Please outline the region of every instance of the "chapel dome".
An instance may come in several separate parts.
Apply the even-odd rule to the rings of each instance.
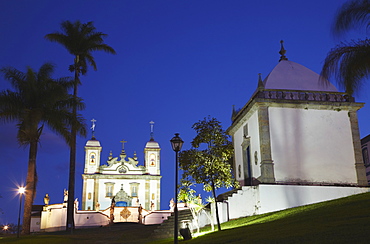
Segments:
[[[151,140],[147,142],[145,148],[160,148],[159,143],[153,140]]]
[[[99,147],[101,146],[99,141],[95,139],[91,139],[87,141],[86,146],[89,147]]]
[[[302,90],[319,91],[334,92],[338,92],[335,86],[328,81],[326,82],[319,80],[320,75],[309,69],[304,66],[289,60],[281,60],[270,73],[263,82],[265,89],[272,89],[295,90]]]

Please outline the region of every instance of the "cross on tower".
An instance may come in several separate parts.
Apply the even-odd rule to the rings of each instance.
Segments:
[[[120,154],[125,154],[124,145],[124,143],[128,143],[127,142],[126,140],[125,142],[123,138],[122,141],[120,141],[122,144],[122,153]]]
[[[94,132],[96,124],[95,125],[96,120],[94,118],[91,120],[92,124],[91,128],[93,132]]]
[[[95,125],[96,120],[94,118],[91,120],[92,124],[91,128],[92,132],[92,138],[95,139],[95,134],[94,136],[95,129],[96,123]]]
[[[150,133],[151,136],[150,141],[154,141],[154,123],[156,122],[153,121],[148,122],[150,123],[151,129],[151,135]]]

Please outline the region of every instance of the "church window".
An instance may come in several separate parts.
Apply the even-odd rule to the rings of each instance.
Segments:
[[[362,149],[362,152],[364,164],[366,167],[370,166],[370,163],[368,151],[367,147],[366,147]]]
[[[139,183],[133,182],[135,183],[130,183],[131,195],[131,197],[136,197],[138,196],[138,192],[139,184],[141,183]]]
[[[90,153],[90,162],[91,164],[95,164],[96,160],[96,156],[95,153]]]
[[[244,138],[247,138],[248,136],[248,124],[246,124],[245,126],[244,124],[243,130],[243,134]]]
[[[150,162],[149,165],[153,167],[155,167],[156,163],[155,165],[155,158],[156,158],[155,154],[152,153],[150,156],[150,160],[149,158]]]
[[[106,197],[113,197],[114,185],[114,183],[112,182],[107,182],[105,183],[106,187]]]

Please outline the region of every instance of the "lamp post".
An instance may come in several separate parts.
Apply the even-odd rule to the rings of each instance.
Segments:
[[[175,203],[174,210],[175,217],[174,226],[174,243],[178,243],[178,215],[177,200],[178,188],[177,190],[178,178],[178,153],[181,149],[184,142],[183,141],[179,136],[179,133],[175,133],[175,136],[170,140],[172,147],[176,154],[176,162],[175,181],[175,198],[174,205]]]
[[[25,192],[25,188],[24,187],[20,187],[18,190],[18,191],[20,195],[20,199],[19,210],[18,219],[17,234],[17,238],[19,238],[20,232],[20,217],[21,211],[22,197]]]

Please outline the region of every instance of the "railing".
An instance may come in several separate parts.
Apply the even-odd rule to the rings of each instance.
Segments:
[[[355,102],[355,98],[347,94],[342,92],[336,92],[314,91],[309,91],[287,90],[266,89],[262,89],[257,91],[254,95],[244,107],[243,109],[249,106],[252,100],[258,98],[276,100],[299,101],[306,101],[327,102],[331,102],[350,103]],[[233,109],[232,117],[232,121],[234,121],[238,115],[241,109],[237,110]]]
[[[320,101],[341,102],[354,102],[354,98],[345,93],[339,92],[333,92],[311,91],[307,91],[285,90],[273,90],[267,89],[258,91],[255,97],[260,98],[270,99],[287,100],[313,101]]]

